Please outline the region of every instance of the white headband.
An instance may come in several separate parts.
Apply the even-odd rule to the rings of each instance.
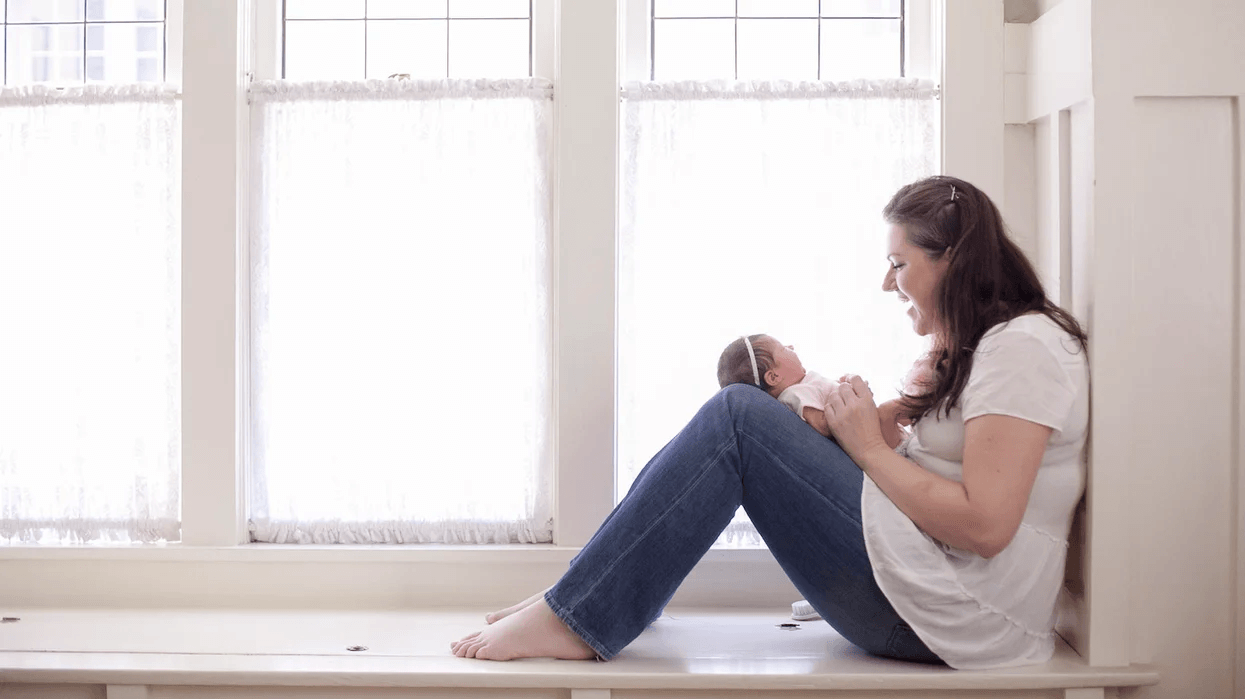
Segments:
[[[747,348],[754,378],[754,384],[760,388],[761,384],[756,357],[754,351],[752,344],[747,336],[741,336]]]

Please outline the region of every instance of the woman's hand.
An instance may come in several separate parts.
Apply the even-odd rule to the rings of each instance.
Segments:
[[[840,379],[841,383],[828,397],[826,404],[826,418],[832,435],[849,455],[859,464],[863,456],[872,450],[880,448],[887,451],[891,451],[882,435],[878,410],[867,383],[857,375],[846,375]]]

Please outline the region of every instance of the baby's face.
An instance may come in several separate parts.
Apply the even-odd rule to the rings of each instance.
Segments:
[[[767,382],[771,384],[770,392],[774,395],[778,395],[785,389],[802,381],[805,376],[806,372],[798,356],[791,345],[784,345],[774,338],[767,335],[762,342],[766,343],[766,347],[770,352],[774,360],[773,366],[767,371]]]

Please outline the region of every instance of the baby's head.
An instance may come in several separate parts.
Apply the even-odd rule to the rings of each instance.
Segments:
[[[717,376],[721,387],[737,383],[756,385],[776,397],[789,387],[802,381],[806,372],[792,347],[783,345],[769,335],[757,334],[738,338],[729,344],[719,358]]]

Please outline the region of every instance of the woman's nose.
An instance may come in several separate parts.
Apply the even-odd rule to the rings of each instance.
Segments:
[[[894,268],[888,270],[884,278],[882,289],[884,291],[891,291],[895,289],[894,276]]]

